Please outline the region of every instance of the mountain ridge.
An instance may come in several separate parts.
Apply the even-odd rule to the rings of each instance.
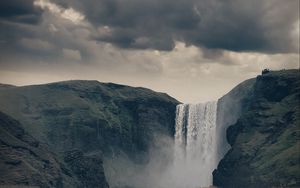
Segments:
[[[76,149],[78,153],[82,152],[84,156],[93,153],[103,153],[104,162],[115,159],[113,156],[120,158],[126,158],[134,163],[145,164],[149,160],[148,153],[150,148],[157,147],[156,139],[158,134],[168,137],[172,137],[174,133],[175,111],[178,101],[164,93],[155,92],[149,89],[138,87],[131,87],[123,85],[109,83],[105,84],[95,81],[76,81],[59,82],[48,84],[9,88],[0,90],[0,111],[16,119],[21,122],[25,130],[42,143],[47,143],[49,147],[60,159],[64,159],[64,153]],[[118,173],[118,167],[113,167],[111,173],[106,169],[106,173],[109,175],[108,180],[116,180],[108,183],[114,187],[113,183],[118,181],[114,174]],[[80,164],[90,164],[89,160]],[[73,169],[77,171],[76,165]],[[116,164],[113,160],[112,164]]]

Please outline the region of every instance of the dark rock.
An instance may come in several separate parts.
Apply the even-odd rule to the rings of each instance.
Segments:
[[[61,170],[56,158],[53,154],[48,151],[46,147],[42,146],[37,148],[38,141],[31,136],[26,133],[19,122],[4,114],[0,111],[0,181],[0,185],[19,185],[36,186],[45,188],[56,187],[58,188],[63,187],[63,178]],[[47,166],[47,168],[43,167]]]
[[[300,154],[299,146],[300,134],[299,135],[300,115],[299,99],[300,93],[300,83],[299,70],[288,70],[286,71],[273,71],[257,77],[252,90],[243,100],[245,101],[241,107],[243,108],[238,121],[227,129],[227,137],[228,141],[232,147],[219,164],[217,169],[213,173],[213,177],[214,185],[226,188],[244,187],[247,188],[280,187],[300,187],[300,162],[299,158]]]
[[[71,150],[73,151],[69,151],[65,152],[65,155],[64,160],[81,183],[80,187],[91,188],[107,188],[109,187],[106,181],[104,173],[104,170],[102,166],[102,160],[101,156],[97,155],[91,155],[87,156],[82,153],[81,151],[77,150]]]
[[[7,164],[12,165],[14,166],[19,165],[23,162],[21,160],[11,159],[8,160],[3,163]]]
[[[68,152],[64,155],[64,161],[60,161],[61,157],[49,151],[49,149],[46,145],[40,144],[31,144],[34,143],[39,143],[36,139],[26,133],[19,122],[0,112],[0,185],[11,186],[9,185],[28,186],[35,186],[45,188],[60,188],[64,187],[75,188],[88,187],[101,188],[108,188],[103,169],[101,155],[84,156],[82,152],[76,150]]]

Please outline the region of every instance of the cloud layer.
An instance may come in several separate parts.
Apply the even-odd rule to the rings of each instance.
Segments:
[[[28,77],[28,83],[38,83],[39,79],[33,80],[35,75],[45,82],[54,81],[61,79],[97,79],[101,81],[112,81],[126,84],[144,86],[174,94],[181,99],[188,101],[195,101],[201,96],[201,100],[209,100],[208,96],[218,97],[239,81],[259,73],[262,68],[268,67],[276,69],[281,68],[298,68],[299,54],[299,0],[284,1],[280,0],[254,0],[250,1],[236,0],[118,0],[11,0],[9,1],[0,1],[0,60],[1,72],[0,81],[23,84]],[[17,73],[24,75],[23,80],[17,78],[11,79]],[[217,89],[208,85],[221,81]],[[206,91],[200,93],[199,85],[205,85]],[[185,87],[185,93],[179,89],[176,83]]]
[[[123,48],[151,49],[164,50],[172,50],[175,45],[175,41],[180,41],[187,44],[209,49],[217,49],[233,51],[250,51],[270,53],[278,53],[297,52],[297,47],[293,41],[296,40],[293,31],[299,19],[298,14],[298,7],[299,1],[295,0],[286,1],[278,0],[255,0],[251,1],[237,0],[203,0],[199,1],[193,0],[180,0],[176,1],[170,0],[99,0],[100,1],[88,0],[83,1],[77,0],[55,0],[51,1],[45,0],[15,0],[11,1],[1,1],[1,20],[6,22],[39,24],[46,16],[49,12],[63,19],[65,19],[77,24],[84,21],[89,24],[90,40],[101,41],[111,43]],[[14,28],[17,36],[21,32],[18,28]]]
[[[293,37],[291,32],[298,18],[298,0],[285,1],[279,0],[254,0],[250,1],[238,0],[228,0],[224,1],[220,0],[180,0],[176,1],[170,0],[102,0],[98,1],[88,0],[84,1],[74,0],[57,0],[57,2],[68,7],[74,7],[85,14],[88,20],[96,27],[109,27],[110,31],[109,35],[103,35],[99,34],[95,36],[97,40],[111,42],[122,47],[141,48],[151,48],[161,50],[171,50],[174,46],[174,41],[180,41],[197,46],[212,49],[222,49],[236,51],[255,51],[272,53],[287,52],[294,52],[297,50],[292,43]]]

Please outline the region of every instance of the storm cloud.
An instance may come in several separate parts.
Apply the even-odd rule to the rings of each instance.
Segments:
[[[272,53],[277,53],[294,52],[297,50],[293,44],[294,39],[291,33],[298,19],[298,9],[299,5],[297,0],[284,1],[280,0],[254,0],[250,1],[240,0],[203,0],[199,1],[193,0],[180,0],[176,1],[170,0],[101,0],[97,1],[89,0],[82,1],[76,0],[56,0],[56,3],[66,7],[74,7],[78,10],[84,13],[89,21],[97,28],[106,27],[110,29],[109,35],[104,35],[98,34],[94,39],[113,43],[121,47],[128,48],[151,48],[161,50],[172,50],[174,47],[174,41],[181,41],[190,44],[211,49],[223,49],[233,51],[254,51]]]
[[[250,0],[124,0],[5,0],[0,2],[0,82],[8,82],[14,84],[38,83],[68,79],[92,79],[148,87],[156,90],[165,91],[187,101],[195,101],[200,98],[198,84],[207,85],[205,91],[201,92],[202,99],[206,100],[208,96],[218,97],[235,84],[260,72],[262,68],[299,68],[299,0]],[[177,88],[175,84],[179,84],[186,89]],[[34,75],[45,81],[38,82]],[[219,90],[214,89],[218,80]]]
[[[33,5],[33,1],[31,0],[11,0],[7,1],[0,1],[0,17],[1,21],[6,21],[23,23],[34,24],[38,23],[41,17],[42,11],[37,7]]]
[[[87,22],[92,26],[88,29],[92,32],[90,39],[114,44],[122,48],[149,49],[164,50],[169,51],[173,49],[175,45],[175,41],[181,41],[188,45],[193,45],[204,48],[209,49],[236,51],[250,51],[268,53],[284,53],[297,52],[297,47],[293,41],[297,40],[292,33],[299,19],[298,14],[298,0],[285,1],[279,0],[254,0],[250,1],[240,0],[203,0],[199,1],[193,0],[180,0],[176,1],[170,0],[101,0],[97,1],[91,0],[55,0],[51,1],[41,0],[34,1],[30,0],[15,0],[11,1],[1,1],[0,8],[1,21],[29,23],[37,23],[42,17],[42,10],[51,9],[44,4],[48,2],[57,7],[52,8],[62,12],[61,7],[68,11],[65,15],[73,14],[70,10],[76,10],[84,16]],[[24,32],[22,29],[16,32]],[[40,6],[42,1],[44,5]]]

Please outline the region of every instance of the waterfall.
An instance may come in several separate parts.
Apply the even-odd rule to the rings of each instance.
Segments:
[[[217,102],[208,102],[203,104],[181,104],[177,106],[176,113],[176,123],[175,144],[174,165],[176,170],[180,172],[179,174],[184,177],[184,180],[179,187],[185,188],[206,187],[212,185],[212,171],[217,167],[216,146],[216,120]]]

